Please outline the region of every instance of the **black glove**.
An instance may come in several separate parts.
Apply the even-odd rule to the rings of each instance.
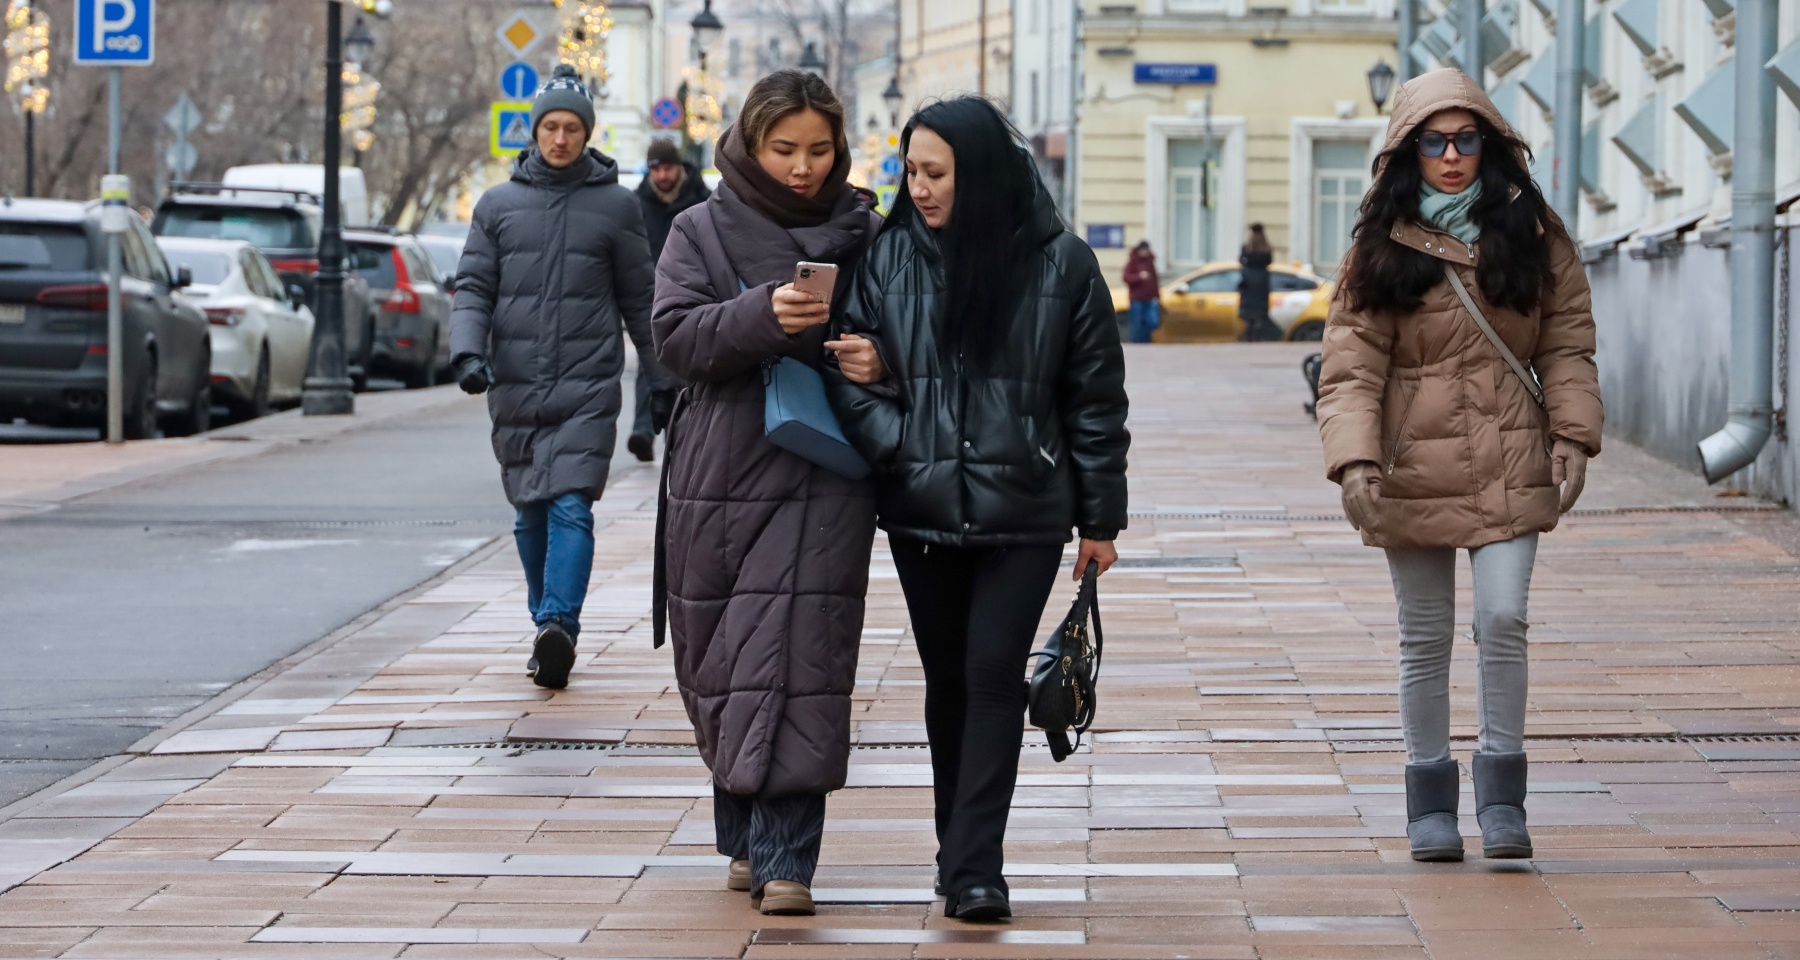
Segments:
[[[650,407],[653,430],[658,433],[663,432],[668,426],[673,410],[678,391],[671,389],[657,389],[651,391],[650,400]]]
[[[456,362],[454,371],[458,385],[467,394],[478,395],[486,392],[492,384],[493,373],[486,359],[478,355],[469,354],[462,357]]]

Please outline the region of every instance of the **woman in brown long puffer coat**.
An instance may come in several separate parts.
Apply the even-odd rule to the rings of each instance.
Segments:
[[[1530,857],[1524,807],[1527,777],[1523,740],[1527,693],[1527,596],[1539,533],[1552,530],[1581,494],[1588,459],[1600,451],[1602,419],[1588,281],[1575,247],[1526,171],[1528,151],[1480,88],[1457,70],[1441,70],[1409,81],[1396,96],[1386,146],[1377,162],[1375,182],[1363,205],[1343,282],[1327,322],[1318,411],[1329,477],[1342,485],[1345,511],[1368,545],[1386,548],[1400,610],[1400,707],[1409,760],[1405,772],[1409,840],[1414,860],[1461,861],[1464,851],[1458,824],[1458,771],[1449,744],[1449,674],[1454,628],[1455,550],[1468,549],[1473,570],[1475,639],[1478,645],[1479,744],[1471,765],[1485,857]]]
[[[874,492],[868,480],[849,480],[771,444],[764,434],[764,364],[787,356],[816,367],[826,360],[828,305],[791,284],[800,261],[838,264],[845,284],[880,225],[866,195],[849,186],[843,108],[824,80],[796,71],[780,71],[757,82],[716,152],[723,182],[710,199],[677,216],[658,265],[652,323],[660,360],[690,383],[669,427],[657,590],[673,642],[678,683],[702,755],[713,775],[718,850],[732,859],[727,886],[750,891],[753,905],[767,914],[812,914],[810,886],[819,856],[827,793],[842,786],[847,776],[851,708],[875,520]],[[871,344],[859,361],[843,360],[846,376],[875,357]]]

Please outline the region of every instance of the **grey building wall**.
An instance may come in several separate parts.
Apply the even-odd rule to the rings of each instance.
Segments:
[[[1724,424],[1727,406],[1730,356],[1730,284],[1728,251],[1688,243],[1675,245],[1676,253],[1650,260],[1633,260],[1623,250],[1588,265],[1598,334],[1598,363],[1606,412],[1606,435],[1623,439],[1697,474],[1701,471],[1696,444]],[[1721,484],[1792,504],[1799,498],[1794,481],[1800,471],[1795,444],[1773,437],[1755,464]],[[1790,336],[1790,369],[1800,372],[1800,361]],[[1782,384],[1776,383],[1778,407],[1782,401]]]

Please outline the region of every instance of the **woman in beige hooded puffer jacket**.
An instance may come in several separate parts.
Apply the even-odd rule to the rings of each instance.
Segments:
[[[1589,287],[1577,250],[1527,172],[1528,151],[1483,92],[1462,72],[1442,69],[1402,85],[1325,334],[1318,413],[1329,477],[1342,485],[1346,513],[1368,545],[1386,548],[1398,600],[1401,638],[1401,714],[1409,755],[1405,773],[1409,839],[1414,860],[1462,860],[1464,850],[1457,823],[1458,772],[1449,748],[1449,671],[1453,641],[1456,549],[1468,549],[1474,574],[1474,631],[1478,649],[1479,745],[1471,765],[1486,857],[1530,857],[1532,850],[1525,820],[1526,602],[1539,533],[1552,530],[1581,493],[1588,458],[1600,452],[1602,422]],[[1484,317],[1507,350],[1494,347],[1476,317]]]

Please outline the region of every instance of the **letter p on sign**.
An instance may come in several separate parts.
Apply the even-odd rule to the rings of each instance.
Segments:
[[[146,66],[154,61],[154,0],[76,0],[75,62],[79,64],[118,66]]]

